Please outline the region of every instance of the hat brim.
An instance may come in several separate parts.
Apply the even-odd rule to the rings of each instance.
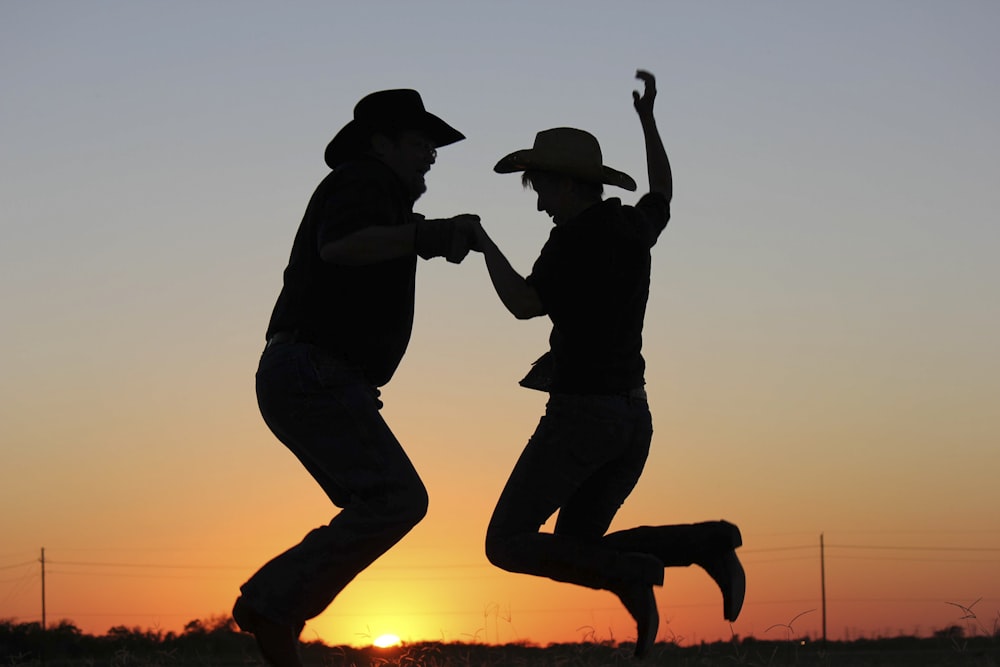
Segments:
[[[568,175],[589,182],[597,182],[621,188],[631,192],[637,190],[637,185],[633,178],[624,172],[603,165],[598,168],[589,167],[575,164],[560,164],[550,161],[539,155],[532,149],[523,149],[509,154],[497,162],[493,170],[497,173],[512,173],[533,170],[558,173]]]
[[[325,161],[331,169],[348,160],[356,158],[368,150],[370,137],[382,128],[372,128],[353,119],[343,127],[329,143],[325,151]],[[396,130],[413,130],[425,133],[436,149],[466,139],[464,135],[437,116],[425,111],[419,118],[401,124]]]

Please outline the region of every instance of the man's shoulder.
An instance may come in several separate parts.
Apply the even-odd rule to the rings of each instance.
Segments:
[[[658,212],[669,211],[670,203],[666,196],[660,192],[651,191],[643,194],[637,202],[633,205],[623,204],[619,198],[609,198],[604,202],[614,202],[616,209],[626,214],[630,214],[637,210],[644,214],[652,210]]]
[[[399,189],[393,178],[392,172],[378,160],[370,159],[342,163],[327,175],[316,188],[313,199],[318,203],[326,202],[327,205],[356,207],[366,202],[388,202],[402,199]]]
[[[666,228],[671,216],[670,201],[662,192],[651,192],[644,195],[635,206],[637,226],[641,231],[645,243],[652,247],[656,242],[660,234]]]
[[[619,197],[608,197],[593,207],[585,215],[593,231],[614,236],[627,233],[629,226],[637,220],[646,216],[648,212],[643,199],[634,205],[624,204]]]

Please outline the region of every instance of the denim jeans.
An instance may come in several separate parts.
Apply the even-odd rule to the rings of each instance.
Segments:
[[[277,438],[298,458],[340,512],[326,525],[311,530],[299,543],[268,562],[240,588],[246,603],[271,620],[300,630],[305,621],[320,614],[352,579],[409,532],[426,514],[428,500],[426,489],[402,447],[381,417],[379,391],[365,382],[360,371],[318,347],[299,342],[271,345],[262,355],[256,377],[258,403],[265,422]]]
[[[547,577],[592,588],[609,589],[621,582],[640,580],[650,583],[662,583],[663,565],[655,562],[659,574],[637,566],[635,554],[647,552],[641,545],[628,544],[624,549],[604,537],[611,521],[641,475],[649,450],[652,434],[652,421],[646,401],[622,396],[579,396],[552,394],[547,404],[545,413],[516,464],[502,492],[487,530],[486,549],[489,560],[505,570]],[[539,528],[558,510],[559,514],[553,533],[540,533]],[[648,556],[640,565],[651,562]]]

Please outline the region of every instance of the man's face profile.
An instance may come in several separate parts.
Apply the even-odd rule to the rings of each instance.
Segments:
[[[426,190],[425,176],[436,160],[436,150],[432,141],[421,131],[407,130],[400,133],[398,141],[394,141],[383,135],[376,135],[373,139],[373,145],[376,156],[392,169],[408,188],[414,200],[420,197]]]

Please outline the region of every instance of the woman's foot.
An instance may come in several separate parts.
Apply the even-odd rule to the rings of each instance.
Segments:
[[[710,575],[720,588],[723,597],[724,619],[733,623],[740,614],[745,599],[746,579],[744,569],[736,553],[735,549],[742,545],[742,538],[738,527],[728,522],[720,521],[719,526],[720,532],[725,534],[727,545],[709,557],[699,559],[697,563]]]
[[[635,583],[613,591],[619,598],[637,624],[637,636],[635,648],[635,657],[641,658],[647,654],[654,644],[658,630],[659,617],[654,593],[651,585]]]

